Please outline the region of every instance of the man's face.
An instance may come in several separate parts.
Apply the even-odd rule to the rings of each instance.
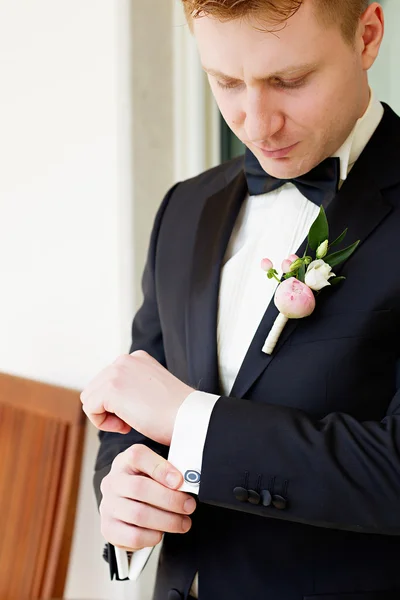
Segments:
[[[356,39],[355,48],[345,42],[338,24],[328,28],[319,22],[314,13],[312,0],[306,0],[296,15],[289,20],[284,28],[273,33],[258,31],[264,24],[256,20],[235,20],[223,23],[211,17],[206,16],[194,20],[194,32],[198,45],[202,64],[208,74],[212,90],[223,117],[240,140],[255,154],[265,171],[278,178],[292,178],[305,173],[338,150],[368,106],[369,92],[367,77],[362,58],[362,39]]]

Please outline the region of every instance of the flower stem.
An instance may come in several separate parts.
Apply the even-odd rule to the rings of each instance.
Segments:
[[[289,319],[281,313],[279,313],[267,338],[262,349],[262,352],[271,355],[276,345],[283,330]]]

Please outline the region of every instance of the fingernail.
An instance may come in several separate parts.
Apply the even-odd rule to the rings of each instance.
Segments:
[[[180,482],[180,476],[175,472],[168,472],[166,476],[166,481],[169,486],[174,488],[178,487],[178,486]]]
[[[183,517],[182,520],[182,531],[185,532],[189,531],[189,530],[191,526],[191,519],[188,517]]]
[[[190,498],[186,500],[184,504],[184,511],[188,513],[192,513],[195,509],[196,507],[196,503],[194,499],[192,498]]]

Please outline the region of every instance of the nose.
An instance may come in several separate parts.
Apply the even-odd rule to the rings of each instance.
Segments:
[[[266,90],[254,90],[248,89],[247,93],[245,111],[246,115],[245,120],[245,130],[248,141],[255,143],[265,143],[283,128],[284,124],[284,116],[272,97]]]

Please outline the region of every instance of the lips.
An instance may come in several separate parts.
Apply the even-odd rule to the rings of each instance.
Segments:
[[[261,147],[257,146],[256,146],[260,152],[261,151],[264,156],[270,158],[282,158],[287,157],[292,150],[296,147],[298,143],[296,143],[290,146],[278,149],[265,149]]]

